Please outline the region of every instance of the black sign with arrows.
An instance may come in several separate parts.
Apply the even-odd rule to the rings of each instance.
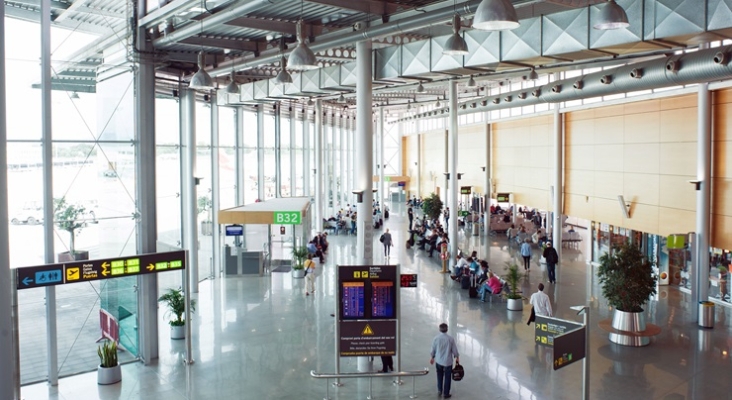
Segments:
[[[158,253],[94,260],[79,260],[56,264],[16,268],[17,289],[24,289],[106,279],[143,274],[155,273],[176,270],[186,269],[186,251],[180,251]]]

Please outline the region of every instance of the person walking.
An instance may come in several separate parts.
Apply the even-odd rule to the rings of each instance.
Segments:
[[[554,249],[551,242],[546,242],[546,247],[543,253],[543,257],[545,258],[547,267],[548,275],[548,279],[550,283],[555,284],[556,282],[556,274],[555,276],[556,265],[558,262],[558,255],[556,249]]]
[[[390,256],[390,249],[393,245],[392,241],[392,237],[388,228],[387,228],[383,235],[382,236],[382,242],[384,246],[384,253],[385,257],[389,258]]]
[[[411,206],[408,209],[408,213],[407,211],[409,222],[409,231],[413,230],[412,229],[414,215],[413,214],[413,210]]]
[[[530,298],[530,303],[533,307],[534,311],[537,316],[543,316],[552,317],[553,314],[550,300],[548,296],[543,292],[544,288],[543,283],[538,283],[538,291],[532,294]]]
[[[382,366],[382,370],[378,371],[380,372],[385,373],[392,371],[393,373],[393,357],[391,356],[381,356]]]
[[[445,228],[446,230],[449,229],[449,225],[450,211],[449,207],[446,207],[443,214],[445,222]]]
[[[459,362],[459,355],[456,343],[453,337],[447,334],[448,328],[447,324],[443,323],[439,325],[440,334],[435,337],[432,344],[430,364],[436,366],[438,395],[442,395],[444,399],[452,397],[450,393],[452,375],[452,371],[453,357],[458,364]]]
[[[532,253],[531,247],[530,240],[528,237],[527,239],[525,239],[520,248],[520,253],[523,258],[525,271],[529,271],[530,267],[530,261]]]
[[[312,259],[313,255],[309,253],[305,262],[304,267],[306,271],[306,297],[311,293],[315,293],[315,263]]]

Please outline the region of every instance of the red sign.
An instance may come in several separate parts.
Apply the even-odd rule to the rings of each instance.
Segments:
[[[400,277],[400,287],[417,287],[418,278],[418,274],[401,274]]]

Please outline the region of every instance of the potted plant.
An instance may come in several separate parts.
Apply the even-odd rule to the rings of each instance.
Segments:
[[[304,267],[304,263],[309,253],[309,252],[306,246],[301,246],[293,248],[293,257],[294,261],[293,266],[293,278],[304,278],[305,274]]]
[[[504,293],[504,296],[507,300],[507,309],[511,311],[519,311],[523,310],[523,297],[519,289],[519,283],[523,275],[519,270],[518,264],[507,262],[505,269],[507,272],[504,278],[509,287],[509,291]]]
[[[89,220],[95,221],[94,212],[88,211],[82,204],[74,204],[67,202],[66,198],[54,199],[54,221],[58,228],[68,232],[70,236],[69,247],[69,251],[57,254],[59,262],[89,259],[89,252],[76,250],[75,245],[75,237],[82,229],[88,225]]]
[[[646,330],[645,320],[642,307],[650,297],[656,294],[656,282],[657,278],[653,273],[653,263],[646,259],[640,249],[634,245],[625,242],[619,249],[601,256],[597,274],[604,296],[615,310],[613,315],[612,326],[615,330],[635,332],[642,332]],[[645,336],[626,335],[610,332],[610,342],[630,346],[643,346],[650,343],[650,338]]]
[[[422,205],[422,209],[425,216],[432,220],[439,218],[443,207],[443,203],[439,196],[433,192],[427,197],[423,200]]]
[[[117,352],[117,345],[115,341],[106,340],[103,344],[98,347],[97,352],[100,359],[100,364],[98,367],[98,384],[103,385],[113,384],[121,381],[122,378],[121,373],[121,369],[118,363]]]
[[[198,214],[206,213],[206,217],[201,223],[201,234],[207,236],[211,236],[213,232],[213,224],[212,220],[211,213],[213,206],[212,200],[210,196],[206,195],[198,198]]]
[[[181,289],[177,289],[169,288],[166,293],[159,297],[158,302],[164,303],[167,306],[168,310],[166,314],[175,317],[169,321],[171,328],[171,338],[176,340],[185,338],[185,325],[186,321],[182,318],[185,311],[185,298]],[[196,301],[192,299],[190,302],[190,310],[192,314],[195,310]]]

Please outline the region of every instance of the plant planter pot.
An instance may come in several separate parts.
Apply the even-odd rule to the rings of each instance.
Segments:
[[[98,384],[103,385],[107,385],[114,384],[120,382],[122,378],[120,365],[109,368],[98,366]]]
[[[643,312],[625,312],[615,309],[611,327],[619,331],[634,332],[644,332],[646,329],[645,317]],[[611,332],[608,339],[612,342],[620,345],[638,347],[645,346],[650,343],[650,337],[646,336],[634,336]]]
[[[213,230],[213,222],[211,221],[202,221],[201,224],[201,234],[205,236],[212,236]]]
[[[73,255],[69,252],[63,252],[57,254],[58,262],[68,262],[78,260],[89,260],[89,251],[81,250],[76,250]]]
[[[185,338],[186,330],[186,329],[185,325],[177,326],[172,326],[171,324],[171,334],[170,332],[171,339],[176,340],[180,340]]]
[[[292,269],[292,274],[293,278],[301,279],[305,277],[305,270],[303,269]]]
[[[507,302],[507,309],[510,311],[522,311],[523,309],[523,299],[508,299]]]

